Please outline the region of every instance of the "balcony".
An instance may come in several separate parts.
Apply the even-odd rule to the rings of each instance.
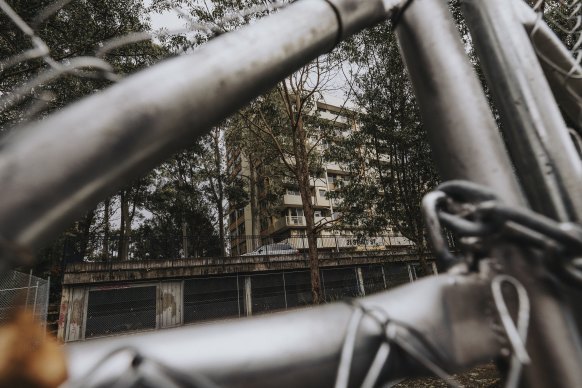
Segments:
[[[313,205],[319,207],[329,207],[330,205],[330,200],[325,197],[318,194],[316,200],[317,201],[313,201]]]
[[[305,217],[303,216],[286,216],[285,219],[287,226],[305,226],[306,224]]]
[[[321,224],[328,223],[334,220],[332,217],[316,217],[318,216],[314,217],[314,221],[316,226]]]
[[[328,172],[343,173],[341,172],[345,173],[344,169],[336,162],[326,162],[325,166]]]
[[[319,110],[318,112],[320,118],[338,123],[344,124],[348,124],[348,119],[344,115],[326,110]]]
[[[310,181],[310,186],[315,187],[327,187],[327,184],[325,178],[316,178],[310,177],[309,183]]]
[[[302,204],[301,196],[300,195],[286,194],[283,197],[283,204],[288,206],[291,205],[301,206]]]
[[[294,227],[304,227],[306,224],[304,216],[284,216],[286,217],[281,217],[276,220],[274,224],[274,228],[273,233],[285,228]]]

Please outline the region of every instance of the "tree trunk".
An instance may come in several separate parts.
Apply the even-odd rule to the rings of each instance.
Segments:
[[[219,237],[221,245],[221,254],[224,258],[226,254],[225,227],[224,222],[225,211],[224,206],[224,183],[223,181],[224,177],[222,165],[221,166],[223,159],[220,150],[220,130],[217,129],[212,132],[214,159],[216,172],[217,188],[217,195],[216,202],[218,214],[219,232]]]
[[[125,190],[120,192],[120,208],[121,212],[120,227],[119,237],[118,252],[118,261],[124,261],[128,259],[129,234],[131,227],[131,223],[129,215],[129,201],[128,194]]]
[[[426,260],[425,254],[426,250],[425,244],[421,241],[416,243],[418,257],[420,266],[423,272],[423,276],[429,276],[431,273],[431,269],[428,264]]]
[[[109,258],[109,249],[110,227],[110,198],[107,198],[104,203],[104,226],[103,243],[104,259],[107,261]]]
[[[91,226],[93,223],[95,215],[95,210],[93,209],[87,213],[83,219],[78,224],[81,235],[80,248],[80,257],[85,258],[86,256],[90,238],[91,236]]]
[[[259,209],[258,201],[257,184],[257,176],[256,167],[251,155],[249,157],[249,168],[250,172],[249,181],[249,188],[251,219],[251,230],[252,250],[257,249],[260,244],[259,241],[260,232]]]
[[[320,274],[317,245],[317,237],[314,222],[313,205],[311,199],[311,195],[309,177],[308,158],[306,146],[307,142],[306,133],[301,118],[299,118],[296,124],[296,136],[294,136],[294,146],[296,162],[296,171],[299,189],[301,195],[302,203],[306,226],[306,232],[308,244],[308,251],[310,267],[312,295],[313,303],[318,304],[323,303],[320,280]]]

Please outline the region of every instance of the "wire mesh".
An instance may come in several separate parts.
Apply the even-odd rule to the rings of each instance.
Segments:
[[[582,78],[582,68],[580,67],[582,60],[582,0],[539,0],[531,6],[539,15],[538,24],[543,20],[553,29],[563,43],[570,51],[575,60],[575,64],[569,69],[561,69],[556,66],[552,66],[558,71],[563,73],[569,78]],[[538,28],[534,27],[532,34],[537,32]],[[542,56],[543,60],[548,61],[548,59]]]
[[[308,270],[285,271],[192,278],[183,280],[165,280],[161,282],[88,288],[87,297],[74,301],[87,306],[70,306],[69,323],[78,325],[84,321],[84,335],[69,340],[93,338],[211,321],[263,314],[312,305],[311,276]],[[332,268],[321,268],[320,273],[320,282],[326,303],[377,293],[414,280],[410,274],[419,264],[414,262]]]
[[[139,287],[131,287],[127,288],[92,290],[88,292],[87,311],[87,316],[85,332],[85,338],[91,338],[135,331],[142,331],[156,328],[156,300],[157,290],[156,286],[143,286]]]
[[[184,280],[184,323],[202,322],[203,321],[239,317],[245,315],[244,304],[244,283],[241,282],[238,276],[203,278]]]
[[[311,278],[309,271],[294,271],[292,272],[286,272],[283,274],[284,278],[284,283],[287,306],[287,308],[294,308],[312,305]]]
[[[386,279],[384,268],[380,265],[370,265],[372,266],[361,267],[361,271],[363,279],[363,283],[365,294],[367,295],[382,291],[386,289],[388,285]]]
[[[287,309],[287,302],[285,285],[284,280],[284,276],[281,272],[276,274],[257,274],[251,276],[252,313],[255,315],[275,311]]]
[[[118,234],[104,235],[95,234],[89,235],[67,236],[63,248],[64,259],[67,263],[121,261],[165,260],[183,258],[210,257],[222,257],[223,253],[218,239],[214,236],[192,235],[183,236],[177,235],[151,235],[134,230],[131,236],[120,239]],[[300,258],[306,258],[309,245],[305,236],[293,236],[276,238],[263,236],[242,235],[225,237],[226,257],[251,256],[282,256]],[[376,252],[406,253],[412,245],[411,241],[399,235],[394,234],[366,238],[341,235],[321,235],[316,237],[316,243],[321,257],[340,256],[347,253],[364,255]],[[126,247],[124,258],[120,254],[122,245]]]
[[[386,289],[391,288],[407,283],[411,281],[410,273],[409,269],[411,265],[404,263],[394,263],[392,264],[387,264],[383,265],[385,280],[386,278]]]
[[[331,302],[348,298],[362,296],[360,281],[358,278],[358,272],[357,268],[335,268],[331,269],[325,269],[321,270],[321,275],[324,293],[325,302]]]
[[[289,1],[245,1],[240,8],[217,14],[209,11],[205,13],[193,6],[187,11],[172,2],[157,2],[159,7],[172,10],[187,22],[187,27],[173,30],[165,28],[155,31],[150,30],[145,18],[144,30],[131,31],[100,42],[85,42],[86,48],[95,45],[94,51],[87,51],[77,56],[75,50],[68,50],[55,56],[56,45],[65,45],[66,39],[51,46],[44,35],[46,24],[58,18],[65,20],[69,17],[66,11],[76,4],[72,0],[57,0],[40,9],[35,15],[28,15],[33,7],[20,9],[18,3],[11,5],[5,0],[0,0],[0,18],[6,27],[6,39],[9,35],[13,38],[23,36],[28,43],[24,49],[17,45],[10,45],[7,50],[2,50],[0,61],[0,113],[5,113],[13,108],[21,110],[7,127],[25,121],[33,119],[56,103],[55,93],[51,92],[49,85],[59,79],[70,76],[75,78],[94,79],[115,82],[123,78],[125,74],[111,60],[119,61],[124,54],[115,51],[122,48],[148,41],[166,51],[164,55],[160,55],[156,60],[179,53],[169,44],[164,46],[164,42],[169,42],[173,36],[180,36],[187,52],[221,34],[238,28],[287,5]],[[128,63],[135,59],[135,55],[130,53],[121,59],[121,63]],[[90,13],[90,7],[85,7],[82,13]],[[23,106],[23,102],[30,102],[29,106]],[[14,10],[18,9],[22,15]]]
[[[36,321],[46,327],[49,296],[49,281],[35,276],[14,271],[8,271],[0,277],[0,324],[8,322],[11,318],[14,311],[22,308],[31,313]]]

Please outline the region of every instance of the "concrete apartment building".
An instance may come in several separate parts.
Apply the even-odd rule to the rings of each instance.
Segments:
[[[302,200],[299,192],[291,183],[281,196],[278,215],[260,218],[260,228],[255,227],[253,233],[251,208],[250,204],[240,209],[230,208],[228,224],[232,252],[243,254],[250,252],[262,245],[280,242],[287,242],[300,250],[307,248],[307,242],[305,236],[306,224],[302,206]],[[337,190],[342,181],[349,181],[349,175],[338,162],[324,161],[322,174],[318,177],[310,177],[311,194],[314,211],[314,220],[316,224],[330,225],[341,215],[337,211],[338,199],[330,199],[327,194]],[[372,246],[381,247],[390,246],[411,246],[412,242],[390,229],[386,230],[383,237],[355,240],[351,231],[332,229],[325,226],[318,242],[318,247],[324,250],[345,249]],[[336,128],[337,136],[347,136],[350,131],[357,130],[357,126],[350,121],[345,113],[350,111],[336,99],[327,96],[325,100],[316,101],[316,111],[319,118],[333,123]],[[227,165],[232,176],[250,176],[250,164],[244,153],[237,149],[229,149]]]

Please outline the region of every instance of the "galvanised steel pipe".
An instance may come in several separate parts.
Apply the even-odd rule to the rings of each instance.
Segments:
[[[443,173],[445,179],[465,179],[486,185],[500,195],[504,201],[512,205],[521,205],[519,190],[512,167],[476,76],[466,56],[457,30],[445,2],[440,0],[414,0],[409,6],[396,30],[405,61],[412,80],[424,123],[428,130],[437,165]],[[551,386],[564,388],[582,385],[582,373],[579,367],[582,363],[582,357],[579,335],[566,302],[560,297],[565,291],[557,286],[542,264],[543,254],[511,243],[491,246],[486,255],[496,260],[501,271],[518,279],[526,288],[531,304],[530,328],[526,344],[534,367],[526,367],[524,371],[524,386],[535,388]],[[512,66],[504,68],[505,72],[522,71]],[[474,3],[491,4],[491,1],[478,0]],[[506,34],[499,37],[505,40],[509,38]],[[488,52],[488,56],[494,57],[496,53]]]
[[[414,0],[405,11],[396,29],[401,51],[414,87],[416,98],[420,107],[423,124],[428,130],[433,156],[443,180],[458,179],[466,179],[490,187],[496,187],[499,195],[507,204],[524,205],[518,182],[511,172],[513,168],[505,150],[494,119],[475,73],[467,58],[458,33],[447,8],[446,2],[438,0]]]
[[[328,305],[235,320],[196,325],[128,336],[65,344],[71,385],[82,380],[110,353],[123,347],[132,347],[146,359],[153,359],[188,376],[204,377],[221,387],[276,387],[283,388],[308,387],[319,388],[334,387],[341,351],[354,308],[345,303],[336,303]],[[479,275],[468,276],[444,274],[357,300],[364,306],[382,311],[382,315],[415,328],[438,354],[420,350],[428,359],[451,373],[489,361],[499,353],[502,343],[493,328],[497,313],[491,309],[491,291],[488,279]],[[383,339],[384,330],[375,319],[366,316],[361,323],[357,335],[349,381],[349,387],[360,387]],[[380,382],[429,373],[426,369],[397,346],[391,346],[389,361],[381,371]],[[110,386],[131,364],[131,352],[109,358],[82,387]],[[411,345],[417,344],[418,337],[403,335],[402,339]]]
[[[555,97],[560,107],[562,107],[571,120],[576,124],[578,133],[582,134],[582,76],[582,67],[574,58],[572,54],[543,20],[522,0],[513,0],[512,4],[516,14],[528,33],[545,74],[549,82]]]
[[[316,0],[296,2],[283,10],[239,31],[216,38],[191,55],[173,59],[132,76],[103,92],[82,101],[28,128],[14,130],[15,134],[1,143],[0,176],[2,195],[0,202],[0,241],[4,241],[5,255],[23,248],[36,249],[41,247],[78,217],[109,195],[158,164],[173,153],[191,144],[212,127],[260,94],[309,61],[333,49],[340,39],[383,20],[390,15],[399,0]]]
[[[496,0],[463,0],[462,7],[474,44],[504,124],[502,128],[508,143],[509,150],[524,189],[533,209],[559,221],[582,222],[582,164],[573,144],[566,126],[525,29],[513,9],[514,1]]]

